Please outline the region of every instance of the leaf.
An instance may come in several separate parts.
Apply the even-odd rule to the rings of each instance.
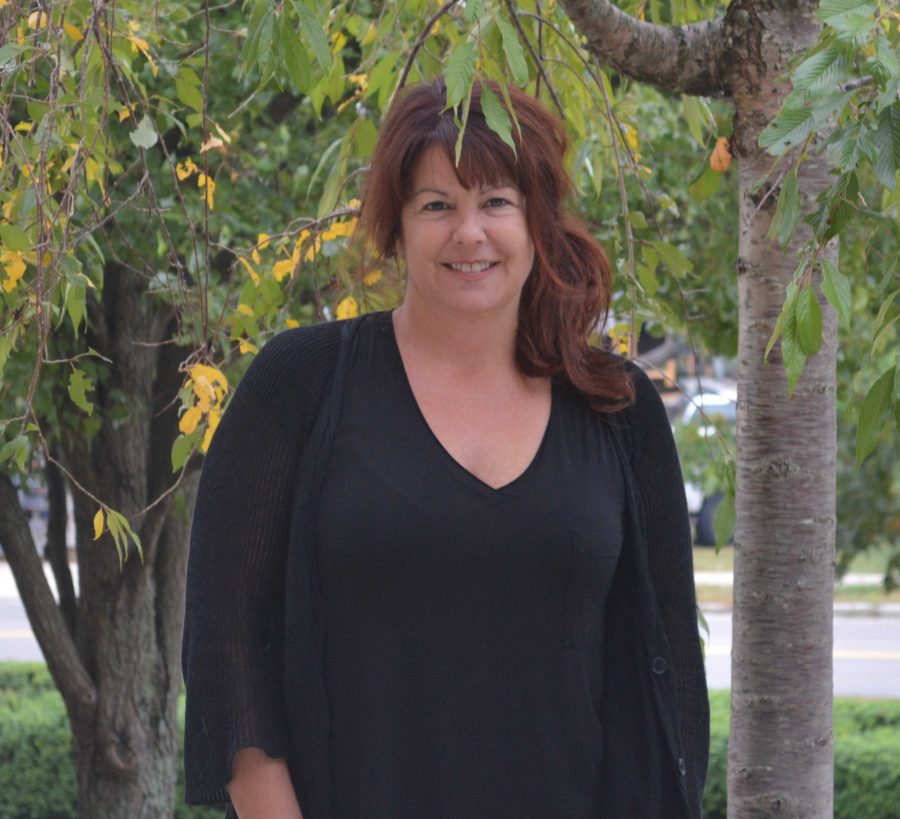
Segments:
[[[474,20],[478,20],[484,15],[484,9],[483,0],[468,0],[464,5],[464,18],[469,24]]]
[[[876,150],[876,160],[873,170],[880,183],[893,192],[896,188],[896,171],[900,166],[900,102],[895,102],[880,113],[878,120],[878,127],[873,138]]]
[[[322,71],[327,74],[331,71],[332,63],[332,54],[327,35],[313,12],[300,0],[292,0],[292,5],[299,17],[299,26],[303,37],[310,46],[315,57]]]
[[[652,245],[665,265],[676,278],[681,278],[693,269],[693,264],[681,250],[669,243],[658,241],[653,241]]]
[[[896,365],[883,373],[872,386],[864,399],[860,410],[856,438],[856,465],[857,471],[866,458],[875,448],[880,433],[891,414],[891,399],[896,371]]]
[[[130,537],[138,551],[139,557],[143,562],[143,554],[141,542],[139,537],[133,530],[127,518],[120,513],[114,510],[108,510],[107,516],[107,520],[110,530],[113,534],[117,547],[120,553],[120,564],[124,562],[124,558],[127,552],[127,545],[126,536]]]
[[[66,281],[65,296],[65,309],[69,316],[72,326],[74,335],[77,339],[79,328],[85,316],[86,310],[86,287],[83,279],[70,279]]]
[[[726,544],[732,535],[734,528],[736,515],[735,504],[735,493],[729,490],[724,493],[721,501],[716,510],[713,523],[713,530],[715,538],[715,544],[717,548]]]
[[[791,307],[786,317],[781,336],[781,346],[783,365],[787,375],[790,396],[792,396],[797,381],[803,370],[806,361],[806,357],[801,350],[797,337],[797,330],[796,309],[799,299],[794,299],[791,303]]]
[[[93,404],[87,400],[85,393],[94,389],[93,381],[81,370],[76,368],[70,375],[68,385],[68,393],[72,400],[76,405],[90,416],[93,410]]]
[[[24,435],[18,435],[17,437],[9,441],[0,448],[0,463],[10,459],[15,462],[19,471],[24,473],[29,451],[29,445],[28,438]]]
[[[815,126],[812,112],[808,109],[785,109],[778,114],[773,121],[769,123],[759,136],[758,142],[761,147],[768,149],[770,153],[777,156],[802,143],[811,132]]]
[[[515,84],[523,89],[527,84],[529,79],[528,65],[525,54],[517,31],[512,24],[499,14],[496,18],[502,37],[503,50]]]
[[[104,511],[102,507],[100,507],[93,518],[94,541],[98,540],[102,534],[105,527],[105,522]]]
[[[769,229],[767,238],[772,239],[777,237],[781,247],[786,247],[790,240],[800,214],[799,192],[796,167],[787,176],[782,186],[778,199],[776,212]]]
[[[822,341],[822,315],[819,303],[813,286],[807,286],[801,293],[797,301],[796,309],[797,331],[797,339],[803,354],[807,357],[811,357],[819,351]]]
[[[380,92],[385,85],[394,77],[394,66],[401,53],[397,51],[393,51],[388,53],[379,60],[369,74],[368,79],[368,84],[364,92],[364,98]]]
[[[308,55],[303,43],[300,38],[286,20],[283,20],[281,30],[282,45],[285,65],[289,76],[296,89],[303,94],[308,94],[312,84],[312,71]]]
[[[516,149],[511,132],[511,124],[509,116],[504,106],[494,92],[486,85],[481,85],[481,103],[486,123],[490,129],[497,133],[504,142],[516,153]]]
[[[447,90],[447,102],[448,108],[455,108],[467,95],[470,91],[473,83],[476,65],[477,51],[474,43],[461,41],[452,51],[446,64],[445,73],[445,78]]]
[[[822,284],[823,293],[837,313],[841,324],[845,329],[850,326],[852,303],[851,287],[849,279],[841,273],[839,269],[826,259],[823,263],[824,274]]]
[[[129,133],[129,137],[134,145],[142,149],[148,149],[157,143],[157,134],[149,115],[145,115],[138,124],[136,130]]]
[[[11,224],[4,224],[0,226],[0,238],[6,249],[18,252],[27,252],[32,249],[32,245],[27,235],[19,228],[15,225]]]
[[[176,80],[176,93],[181,101],[197,112],[202,113],[204,106],[202,93],[199,88],[179,74]]]
[[[701,146],[706,145],[706,137],[704,132],[713,129],[715,122],[710,110],[705,101],[698,97],[685,95],[681,100],[683,114],[687,122],[689,131],[693,139]]]
[[[789,316],[793,314],[794,307],[797,295],[797,276],[805,270],[806,266],[806,262],[804,260],[793,274],[793,278],[786,288],[785,299],[771,336],[764,351],[764,360],[768,362],[768,357],[775,344],[781,336],[785,325]]]
[[[629,223],[636,229],[646,229],[648,225],[645,215],[640,211],[629,211],[628,218]]]
[[[697,202],[703,202],[715,194],[718,190],[721,183],[722,175],[712,170],[708,163],[704,163],[702,173],[689,185],[688,190],[691,197]]]
[[[184,466],[194,447],[194,438],[184,435],[178,435],[173,443],[171,453],[172,471],[177,472]]]
[[[649,297],[653,297],[658,292],[659,286],[659,282],[654,269],[642,263],[637,263],[637,270],[639,281]]]

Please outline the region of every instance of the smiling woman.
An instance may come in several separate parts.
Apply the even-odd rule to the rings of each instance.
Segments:
[[[397,310],[282,333],[263,349],[238,387],[213,440],[201,478],[192,531],[185,638],[187,799],[199,802],[229,799],[240,818],[367,819],[547,819],[698,819],[708,750],[708,707],[695,610],[690,535],[680,471],[665,410],[650,381],[637,368],[587,343],[610,305],[610,266],[600,245],[562,206],[571,187],[562,164],[567,144],[563,126],[525,93],[509,90],[517,127],[515,152],[487,126],[480,102],[485,86],[475,84],[459,165],[454,162],[458,131],[442,80],[400,94],[382,127],[367,179],[358,239],[399,260],[406,273],[405,299]]]

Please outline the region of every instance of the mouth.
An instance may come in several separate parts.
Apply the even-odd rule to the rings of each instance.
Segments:
[[[476,274],[486,272],[500,263],[496,261],[480,261],[478,262],[445,263],[445,266],[456,272],[471,274]]]

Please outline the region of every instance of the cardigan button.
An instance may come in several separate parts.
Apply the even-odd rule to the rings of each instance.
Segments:
[[[668,664],[664,657],[656,656],[652,662],[652,670],[654,674],[660,675],[665,673],[668,668]]]
[[[686,776],[686,765],[685,761],[683,757],[679,757],[677,761],[678,767],[679,772],[681,776]]]

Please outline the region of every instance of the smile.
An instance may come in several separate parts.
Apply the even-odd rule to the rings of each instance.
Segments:
[[[465,273],[478,273],[486,271],[497,264],[497,262],[482,261],[484,262],[464,263],[446,263],[446,266],[455,271]]]

